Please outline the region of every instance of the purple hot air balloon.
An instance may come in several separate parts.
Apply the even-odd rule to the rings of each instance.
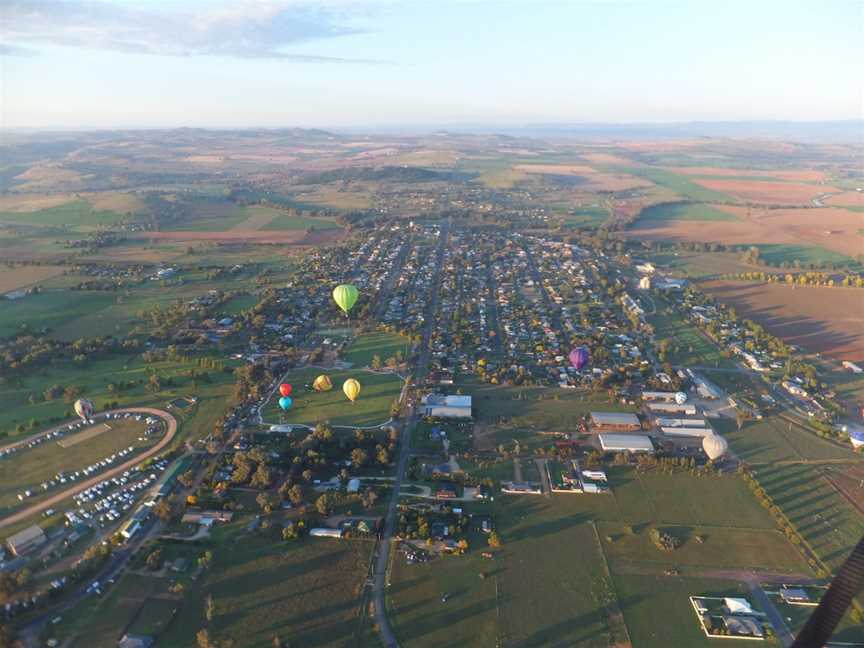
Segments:
[[[572,365],[577,371],[586,366],[589,360],[589,353],[587,347],[581,346],[573,349],[569,354],[569,359]]]

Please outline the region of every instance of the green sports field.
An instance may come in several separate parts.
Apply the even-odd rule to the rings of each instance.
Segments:
[[[276,423],[299,424],[313,426],[318,423],[328,421],[334,425],[371,427],[382,424],[389,420],[391,403],[400,395],[403,380],[392,374],[371,372],[360,370],[344,370],[336,371],[313,368],[307,368],[291,372],[285,379],[295,388],[291,396],[294,402],[292,408],[285,414],[278,407],[278,392],[270,399],[262,413],[265,422],[271,424]],[[361,385],[361,393],[353,405],[342,392],[342,384],[350,378],[358,380]],[[334,388],[328,392],[316,392],[311,387],[313,381],[320,374],[329,375]]]
[[[370,365],[374,356],[378,355],[383,363],[388,357],[395,357],[397,352],[401,352],[403,358],[407,358],[410,347],[409,340],[395,333],[381,332],[364,333],[357,337],[346,351],[344,359],[355,367],[364,367]]]

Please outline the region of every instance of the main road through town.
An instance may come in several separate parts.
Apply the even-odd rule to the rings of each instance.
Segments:
[[[393,488],[386,515],[383,536],[378,545],[378,551],[375,560],[373,580],[374,615],[384,648],[398,648],[398,643],[387,618],[386,609],[386,601],[387,573],[396,521],[396,512],[401,484],[403,480],[410,455],[410,440],[419,418],[416,403],[402,429],[401,448]],[[438,305],[440,281],[443,260],[449,237],[450,219],[441,228],[436,256],[434,275],[431,283],[432,293],[428,309],[427,318],[414,375],[414,381],[417,386],[424,380],[428,368],[431,336],[434,330]]]
[[[118,413],[129,412],[162,418],[166,422],[167,428],[166,433],[160,441],[143,453],[115,467],[100,473],[86,480],[76,483],[72,486],[48,498],[14,513],[0,520],[0,528],[8,526],[29,518],[48,509],[104,480],[109,479],[130,469],[148,458],[157,454],[171,442],[177,431],[177,421],[170,413],[158,409],[145,407],[133,407],[114,411]]]

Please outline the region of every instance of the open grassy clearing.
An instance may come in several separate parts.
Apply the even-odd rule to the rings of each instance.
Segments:
[[[224,304],[222,308],[223,312],[229,315],[235,315],[240,313],[253,307],[259,303],[260,299],[258,296],[249,294],[250,295],[242,295],[234,297]]]
[[[706,277],[724,274],[729,274],[756,270],[757,267],[746,264],[741,260],[741,255],[736,253],[710,252],[693,253],[689,252],[666,252],[640,255],[658,266],[666,268],[678,274],[697,280]],[[771,272],[771,268],[760,266],[758,271]]]
[[[751,464],[769,464],[779,461],[822,460],[856,460],[857,456],[851,449],[818,437],[814,433],[776,417],[768,417],[760,421],[747,421],[740,432],[732,421],[719,419],[714,421],[716,429],[727,438],[733,450],[739,458]]]
[[[337,229],[341,226],[331,219],[321,218],[313,218],[281,213],[260,229],[269,231],[280,230],[304,230],[309,229],[322,230]]]
[[[810,606],[792,605],[786,603],[778,596],[769,595],[776,608],[787,621],[787,625],[795,636],[798,633],[812,614],[815,608]],[[857,642],[859,646],[864,636],[864,624],[853,622],[848,611],[841,620],[831,638],[832,644],[846,642],[850,643]],[[766,586],[766,590],[772,589]]]
[[[561,213],[557,214],[563,219],[565,226],[599,226],[608,220],[610,213],[606,207],[598,206],[589,206],[573,208],[566,204],[561,206]]]
[[[624,617],[634,646],[640,648],[663,648],[677,646],[692,648],[715,646],[719,643],[723,646],[741,647],[754,645],[775,646],[779,645],[775,640],[758,643],[751,641],[726,638],[722,641],[707,638],[703,632],[689,599],[690,595],[727,596],[745,596],[756,607],[755,602],[744,585],[727,581],[704,578],[687,578],[658,575],[633,575],[616,573],[613,567],[613,578]]]
[[[346,351],[344,359],[355,367],[361,367],[368,366],[375,355],[379,356],[382,362],[391,357],[395,357],[397,352],[401,352],[403,358],[407,358],[411,343],[405,338],[396,333],[380,332],[364,333],[357,337]]]
[[[821,246],[813,245],[773,244],[759,244],[760,256],[766,262],[772,265],[793,264],[796,260],[806,267],[812,264],[818,266],[829,264],[843,265],[848,264],[857,265],[857,261],[851,257]]]
[[[410,646],[488,646],[497,644],[531,646],[607,646],[609,639],[608,623],[599,598],[607,588],[593,531],[584,516],[545,498],[505,498],[494,505],[496,525],[503,542],[503,550],[494,562],[482,559],[479,554],[484,548],[484,536],[469,537],[469,553],[459,557],[445,557],[427,564],[409,565],[400,557],[395,558],[388,598],[388,609],[399,641]],[[442,605],[441,595],[449,593],[451,598]],[[481,570],[488,575],[484,580],[479,577]]]
[[[616,411],[635,411],[635,407],[625,406],[616,401],[611,402],[596,395],[558,388],[529,386],[521,387],[508,387],[483,383],[470,376],[459,376],[457,382],[466,394],[472,395],[475,418],[480,423],[505,423],[517,428],[564,429],[570,430],[577,425],[583,415],[593,410]]]
[[[45,495],[54,494],[68,486],[58,485],[57,489],[47,492],[42,489],[40,483],[52,480],[58,472],[77,471],[122,449],[132,446],[138,451],[153,445],[157,439],[137,440],[145,428],[145,423],[133,420],[121,420],[107,422],[111,429],[80,443],[64,448],[55,441],[47,441],[34,448],[21,448],[13,455],[0,459],[0,512],[4,515],[21,506],[35,504]],[[17,499],[17,494],[30,489],[35,494],[23,503]],[[101,427],[103,422],[96,425]]]
[[[151,405],[162,408],[167,401],[177,396],[196,394],[202,397],[202,402],[211,396],[222,401],[221,412],[225,407],[224,398],[233,381],[233,375],[219,370],[201,370],[196,366],[170,362],[144,363],[139,356],[122,355],[100,360],[91,360],[82,365],[65,364],[53,367],[49,371],[32,373],[21,377],[20,384],[8,382],[0,387],[0,431],[7,433],[10,441],[16,436],[33,435],[33,431],[15,433],[17,423],[27,424],[32,420],[40,422],[35,431],[47,426],[49,419],[73,418],[72,403],[62,399],[29,403],[29,395],[43,393],[53,385],[67,386],[74,385],[81,389],[82,394],[94,402],[99,411],[107,401],[118,401],[120,407],[134,405]],[[160,392],[150,392],[145,387],[152,369],[163,379],[170,379],[173,384],[164,386]],[[210,382],[199,381],[196,388],[184,374],[193,367],[208,374]],[[108,383],[130,383],[130,388],[114,394],[108,391]]]
[[[62,616],[62,620],[58,625],[50,627],[52,636],[62,639],[75,637],[71,644],[72,648],[115,648],[126,626],[133,621],[147,598],[154,595],[167,593],[168,584],[166,579],[148,576],[128,576],[123,579],[104,597],[89,596]]]
[[[197,631],[206,626],[217,640],[232,639],[237,646],[270,648],[274,634],[304,647],[346,646],[355,632],[360,590],[367,571],[374,543],[360,540],[348,541],[310,538],[290,544],[282,540],[276,527],[257,533],[244,530],[251,517],[242,515],[240,520],[215,530],[212,543],[205,547],[214,553],[213,564],[198,581],[187,586],[182,609],[176,619],[159,638],[159,647],[184,648],[194,644]],[[216,607],[213,621],[208,624],[204,618],[204,598],[212,594]]]
[[[61,274],[64,269],[60,266],[21,266],[12,268],[4,268],[0,273],[0,294],[20,289],[28,288],[41,283],[50,278]]]
[[[318,423],[328,421],[334,425],[357,426],[373,426],[385,423],[390,417],[390,406],[401,392],[402,380],[393,374],[354,370],[333,371],[316,368],[307,368],[294,371],[285,376],[285,380],[293,385],[292,398],[294,402],[291,409],[284,413],[278,407],[278,393],[268,402],[261,414],[267,423],[287,423],[313,426]],[[361,393],[353,405],[342,392],[342,384],[350,378],[358,380],[361,385]],[[328,374],[334,387],[328,392],[315,392],[311,386],[313,381],[319,374]]]
[[[646,178],[656,184],[671,190],[677,194],[694,201],[703,202],[723,202],[732,201],[731,197],[720,192],[705,188],[683,176],[663,169],[641,166],[643,167],[613,167],[617,171]]]
[[[68,226],[74,228],[90,228],[102,225],[109,225],[115,223],[123,218],[123,214],[112,210],[96,210],[86,200],[74,200],[65,204],[29,212],[0,212],[0,222],[9,223],[19,223],[43,226]]]
[[[62,291],[46,291],[27,296],[19,300],[0,304],[0,336],[8,336],[27,328],[37,331],[44,328],[53,329],[65,326],[75,320],[106,308],[116,301],[116,296],[108,292]],[[90,330],[89,335],[98,335],[95,331]]]
[[[646,316],[648,320],[655,328],[655,336],[658,341],[666,340],[669,344],[668,360],[674,365],[719,367],[731,368],[736,365],[731,359],[723,357],[718,347],[710,341],[692,324],[683,319],[680,315],[664,311],[664,302],[657,298],[658,313]]]
[[[640,213],[639,220],[692,220],[696,221],[737,220],[733,214],[712,207],[708,205],[692,203],[662,203],[645,207]]]
[[[864,519],[856,509],[822,477],[824,467],[802,464],[760,466],[756,471],[760,483],[795,525],[804,538],[811,544],[819,557],[833,570],[838,569],[848,556],[851,550],[864,534]]]

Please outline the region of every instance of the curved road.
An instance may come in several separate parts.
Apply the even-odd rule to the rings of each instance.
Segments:
[[[14,524],[30,517],[56,505],[68,498],[104,480],[109,479],[139,464],[152,456],[156,455],[171,442],[177,431],[177,420],[169,413],[159,409],[144,407],[135,407],[109,411],[113,413],[135,413],[161,417],[167,424],[167,430],[163,438],[150,449],[126,462],[79,483],[38,503],[28,507],[0,520],[0,528]]]

